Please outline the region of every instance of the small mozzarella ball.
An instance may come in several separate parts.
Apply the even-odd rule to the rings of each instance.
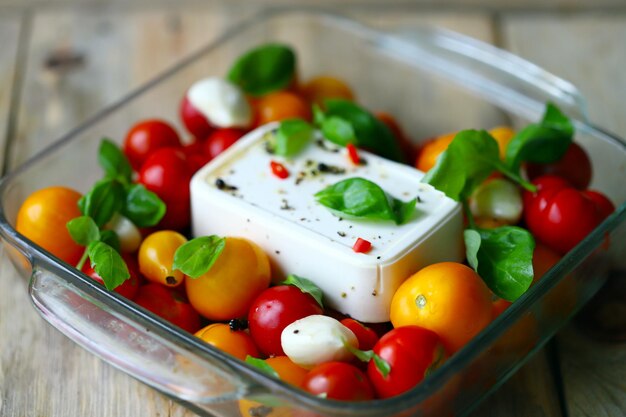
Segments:
[[[114,231],[117,235],[119,239],[121,252],[131,253],[136,251],[140,246],[142,239],[139,229],[128,219],[117,212],[110,221],[106,224],[104,228]]]
[[[473,215],[479,220],[488,220],[510,225],[518,223],[522,215],[523,203],[520,189],[514,183],[502,178],[496,178],[482,183],[471,196],[470,201],[470,208]]]
[[[193,84],[187,92],[187,97],[190,103],[202,114],[206,117],[210,124],[220,128],[226,128],[233,127],[246,128],[251,125],[253,113],[251,107],[242,90],[234,84],[226,80],[216,77],[211,77],[199,81]]]
[[[281,345],[286,355],[295,363],[305,368],[310,369],[319,364],[331,361],[346,361],[352,358],[353,354],[346,348],[346,344],[358,348],[358,340],[352,331],[335,319],[324,315],[311,315],[296,321],[285,327],[281,335]]]

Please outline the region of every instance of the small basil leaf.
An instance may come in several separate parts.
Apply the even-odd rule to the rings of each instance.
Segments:
[[[397,224],[403,224],[409,221],[409,220],[415,211],[416,204],[417,202],[417,198],[415,198],[406,202],[392,197],[391,200],[391,208],[394,214],[395,220]]]
[[[325,117],[329,118],[334,116],[346,121],[352,126],[356,140],[355,145],[369,149],[381,156],[396,161],[403,162],[407,159],[400,147],[396,138],[388,126],[372,114],[352,101],[340,99],[330,99],[325,101],[326,110]]]
[[[295,74],[296,60],[295,54],[291,48],[285,45],[279,44],[266,44],[249,51],[237,59],[233,66],[229,70],[227,78],[232,82],[238,85],[247,93],[254,96],[260,96],[287,87],[293,79]]]
[[[125,205],[122,210],[123,215],[139,227],[150,227],[159,223],[166,211],[166,205],[156,194],[148,190],[141,184],[132,184],[127,190]]]
[[[100,232],[100,241],[110,246],[118,252],[121,252],[121,247],[119,237],[115,231],[106,229]]]
[[[318,104],[314,103],[312,106],[313,119],[313,123],[318,127],[321,127],[325,119],[325,115],[321,108],[320,108]]]
[[[105,243],[99,241],[88,244],[88,254],[91,264],[94,269],[102,279],[107,290],[113,290],[127,280],[130,276],[128,269],[121,255],[113,248]]]
[[[411,216],[415,207],[415,202],[411,201],[404,203],[392,203],[395,199],[387,195],[381,187],[374,183],[363,178],[356,177],[347,179],[331,185],[315,194],[314,196],[319,203],[334,211],[356,218],[379,220],[392,220],[397,224],[401,224]]]
[[[466,250],[466,257],[470,266],[475,270],[479,269],[478,268],[478,252],[480,248],[481,238],[479,232],[475,230],[471,229],[466,229],[464,232],[464,238]]]
[[[338,116],[332,116],[325,118],[321,125],[321,131],[325,138],[334,143],[341,146],[345,146],[350,143],[355,143],[357,142],[354,128],[350,122]]]
[[[322,300],[323,296],[322,290],[312,281],[302,277],[292,274],[291,274],[280,284],[285,285],[290,285],[294,286],[298,288],[303,292],[309,294],[316,300],[319,305],[323,308],[323,304]]]
[[[483,182],[491,173],[500,167],[499,150],[497,142],[486,131],[466,130],[458,133],[448,147],[439,157],[435,166],[427,172],[421,181],[431,185],[454,200],[459,201],[467,198],[477,186]]]
[[[373,360],[376,367],[383,377],[387,377],[391,370],[390,364],[372,350],[364,351],[354,347],[347,343],[344,343],[344,347],[358,359],[363,362],[367,363],[372,360]]]
[[[100,231],[94,220],[88,216],[79,216],[67,222],[66,227],[70,234],[70,235],[75,242],[82,246],[87,246],[92,242],[97,241],[101,239]]]
[[[124,154],[115,143],[106,138],[101,141],[98,154],[98,160],[104,170],[106,178],[116,178],[121,181],[127,183],[131,182],[133,170],[128,160]]]
[[[92,217],[98,226],[101,227],[109,221],[116,212],[120,211],[124,204],[126,197],[126,193],[122,184],[118,181],[114,179],[104,179],[97,182],[91,190],[80,199],[84,201],[78,201],[83,215]]]
[[[281,122],[279,127],[274,136],[272,149],[274,154],[286,157],[291,157],[301,152],[307,144],[311,142],[314,136],[314,128],[306,121],[299,119],[289,119]]]
[[[539,124],[530,124],[516,134],[507,146],[505,160],[508,167],[515,172],[519,171],[522,162],[549,163],[556,161],[562,158],[572,141],[574,132],[574,128],[571,122],[567,117],[563,115],[557,107],[549,103],[546,108],[544,116],[542,120]]]
[[[509,301],[514,301],[528,289],[533,279],[533,270],[532,261],[535,244],[534,238],[527,230],[513,226],[506,226],[494,229],[477,229],[480,238],[480,242],[474,260],[476,264],[474,268],[494,294]],[[476,235],[465,233],[466,243],[475,251],[476,243]]]
[[[182,271],[186,275],[191,278],[198,278],[209,270],[222,252],[225,246],[225,239],[213,235],[209,236],[198,237],[191,240],[180,246],[175,252],[174,257],[173,269]]]
[[[279,375],[265,360],[257,358],[247,355],[244,361],[249,364],[258,369],[264,373],[270,376],[275,378],[280,379]]]

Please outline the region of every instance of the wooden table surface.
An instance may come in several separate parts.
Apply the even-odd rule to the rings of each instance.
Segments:
[[[87,1],[77,2],[54,0],[49,2],[0,0],[0,165],[5,174],[65,132],[219,34],[225,28],[271,2],[250,3],[224,1],[168,3]],[[581,0],[526,1],[450,0],[440,3],[427,1],[399,2],[397,6],[383,6],[374,2],[346,1],[340,7],[343,12],[383,27],[409,26],[414,23],[427,21],[488,41],[528,59],[576,84],[587,98],[592,121],[625,138],[626,132],[626,3],[622,0],[600,0],[592,3]],[[28,299],[25,284],[2,253],[0,260],[0,416],[93,417],[193,415],[187,410],[80,349],[37,316]],[[626,415],[626,345],[595,342],[570,325],[475,411],[472,416],[577,416],[612,417]],[[334,2],[322,1],[330,7]]]

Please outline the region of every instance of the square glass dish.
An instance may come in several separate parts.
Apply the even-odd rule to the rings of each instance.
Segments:
[[[464,415],[507,379],[567,321],[571,315],[595,293],[613,270],[626,270],[626,220],[626,145],[624,141],[592,125],[586,118],[582,98],[572,85],[509,53],[456,34],[432,28],[418,28],[400,33],[381,32],[341,17],[310,10],[269,11],[233,29],[191,57],[90,120],[4,178],[0,185],[0,233],[16,268],[30,279],[30,295],[44,318],[77,343],[114,366],[178,400],[199,414],[225,416],[251,415],[251,407],[258,415],[291,416],[427,416]],[[557,264],[541,280],[462,349],[413,389],[392,399],[361,403],[335,401],[312,396],[270,377],[216,349],[96,283],[14,231],[17,211],[29,193],[50,185],[65,185],[85,193],[102,174],[97,165],[97,150],[102,136],[121,142],[127,130],[137,119],[158,117],[177,122],[178,103],[184,91],[199,78],[224,75],[235,58],[253,46],[270,41],[290,44],[297,53],[301,80],[324,73],[349,81],[362,105],[392,113],[412,138],[418,139],[466,128],[489,128],[505,124],[517,126],[540,119],[546,102],[551,100],[575,121],[576,141],[587,150],[594,168],[592,187],[608,195],[618,209]]]

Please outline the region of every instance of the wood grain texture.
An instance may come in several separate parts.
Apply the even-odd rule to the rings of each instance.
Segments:
[[[106,6],[44,10],[34,14],[26,68],[21,68],[25,78],[17,135],[11,162],[15,166],[97,111],[155,75],[189,52],[203,44],[227,25],[242,17],[239,9],[215,3],[207,5],[196,4],[179,10],[169,9],[144,11],[141,7],[128,11]],[[4,256],[0,266],[0,402],[0,416],[35,415],[45,417],[176,415],[189,416],[190,412],[83,351],[42,321],[27,302],[25,285],[14,285],[19,280]],[[535,381],[548,379],[549,373],[544,357],[540,355],[504,386],[473,415],[489,415],[534,416],[540,409],[548,417],[559,416],[554,389],[546,384],[538,387]],[[406,25],[427,20],[488,41],[493,39],[491,20],[483,14],[462,15],[457,13],[384,13],[374,10],[357,14],[377,25],[388,27],[396,23]],[[247,8],[243,14],[253,12]]]
[[[9,127],[10,107],[13,97],[18,43],[22,21],[22,15],[18,13],[13,13],[6,15],[0,15],[0,40],[2,40],[2,47],[0,47],[0,171],[3,168],[5,147]]]
[[[470,417],[491,417],[512,416],[553,417],[562,416],[558,400],[554,378],[552,374],[546,349],[540,351],[532,358],[495,393],[472,413]]]
[[[593,14],[588,16],[552,17],[530,16],[504,19],[502,27],[505,45],[514,52],[530,60],[575,84],[587,99],[590,119],[600,126],[616,133],[623,138],[626,134],[626,106],[624,100],[626,93],[626,78],[623,73],[626,60],[626,15]],[[557,337],[561,348],[561,365],[566,404],[571,417],[595,416],[626,416],[626,344],[611,345],[593,342],[570,327]],[[553,53],[567,49],[569,53]]]

